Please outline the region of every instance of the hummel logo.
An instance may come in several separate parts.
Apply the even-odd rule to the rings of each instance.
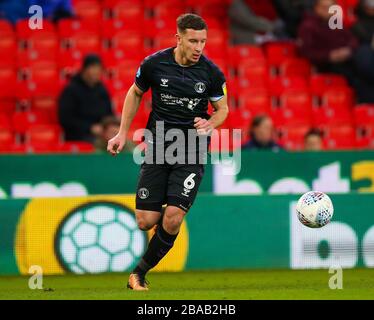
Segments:
[[[161,80],[162,84],[161,82],[160,86],[167,87],[168,87],[168,81],[170,80],[162,78]]]

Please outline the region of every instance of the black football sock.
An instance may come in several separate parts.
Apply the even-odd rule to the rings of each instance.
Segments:
[[[173,246],[176,238],[178,234],[174,235],[169,234],[163,227],[162,224],[158,225],[155,233],[149,242],[148,247],[145,253],[133,272],[139,274],[143,276],[151,269],[157,265],[160,260],[164,257]]]

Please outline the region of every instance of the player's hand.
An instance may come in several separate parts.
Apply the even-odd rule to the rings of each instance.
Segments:
[[[197,117],[195,117],[194,122],[194,127],[196,128],[198,135],[210,135],[214,129],[212,123],[208,120],[203,118]]]
[[[126,137],[118,133],[118,134],[108,141],[107,150],[112,156],[114,156],[122,151],[123,148],[126,142]]]

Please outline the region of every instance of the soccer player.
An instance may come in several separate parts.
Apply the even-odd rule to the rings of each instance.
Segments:
[[[109,141],[107,148],[108,152],[115,155],[121,151],[125,143],[130,125],[136,113],[144,93],[150,88],[152,89],[152,110],[149,117],[146,129],[150,130],[154,135],[152,139],[146,139],[145,143],[150,146],[158,148],[157,135],[166,133],[169,129],[180,129],[185,133],[189,130],[193,130],[197,135],[197,139],[207,136],[217,127],[223,123],[228,113],[225,78],[223,74],[215,64],[202,54],[207,40],[207,26],[205,22],[200,16],[188,13],[178,17],[177,22],[176,46],[159,51],[145,58],[137,72],[134,83],[129,90],[126,96],[123,109],[120,128],[118,134]],[[177,236],[184,217],[190,208],[195,198],[204,173],[204,163],[187,161],[183,163],[165,163],[161,164],[142,162],[136,197],[136,218],[138,226],[141,230],[148,230],[157,225],[156,231],[149,243],[146,251],[139,263],[130,275],[127,287],[134,290],[148,290],[147,282],[144,277],[148,271],[157,265],[172,247]],[[207,112],[209,100],[214,108],[214,113],[210,117]],[[191,151],[189,143],[184,153],[196,152],[196,148]],[[164,125],[161,133],[157,126],[161,121]],[[171,142],[163,141],[166,148]],[[167,205],[165,210],[161,210],[163,205]]]

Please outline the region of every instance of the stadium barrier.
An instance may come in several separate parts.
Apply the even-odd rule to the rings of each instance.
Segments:
[[[374,194],[331,194],[336,212],[330,224],[320,229],[310,229],[300,224],[295,213],[297,195],[225,196],[200,194],[183,224],[175,246],[153,271],[174,271],[204,269],[283,268],[301,269],[308,268],[326,268],[340,266],[344,268],[365,267],[374,267]],[[44,274],[122,272],[131,270],[145,250],[148,239],[152,236],[153,231],[143,232],[137,229],[134,213],[135,195],[98,195],[94,196],[59,198],[13,199],[0,200],[0,274],[27,274],[31,266],[36,265],[42,267]]]
[[[320,191],[346,193],[352,191],[374,191],[374,151],[350,152],[322,152],[302,153],[242,152],[241,163],[231,164],[232,175],[225,174],[221,164],[207,164],[204,178],[200,187],[200,192],[213,192],[217,194],[238,194],[242,193],[253,194],[269,194],[302,193],[311,189],[316,189]],[[115,194],[134,193],[139,173],[139,166],[134,163],[132,154],[122,154],[115,158],[105,154],[93,154],[91,155],[18,155],[0,156],[1,175],[0,180],[0,198],[22,198],[72,196],[80,196],[98,194]]]

